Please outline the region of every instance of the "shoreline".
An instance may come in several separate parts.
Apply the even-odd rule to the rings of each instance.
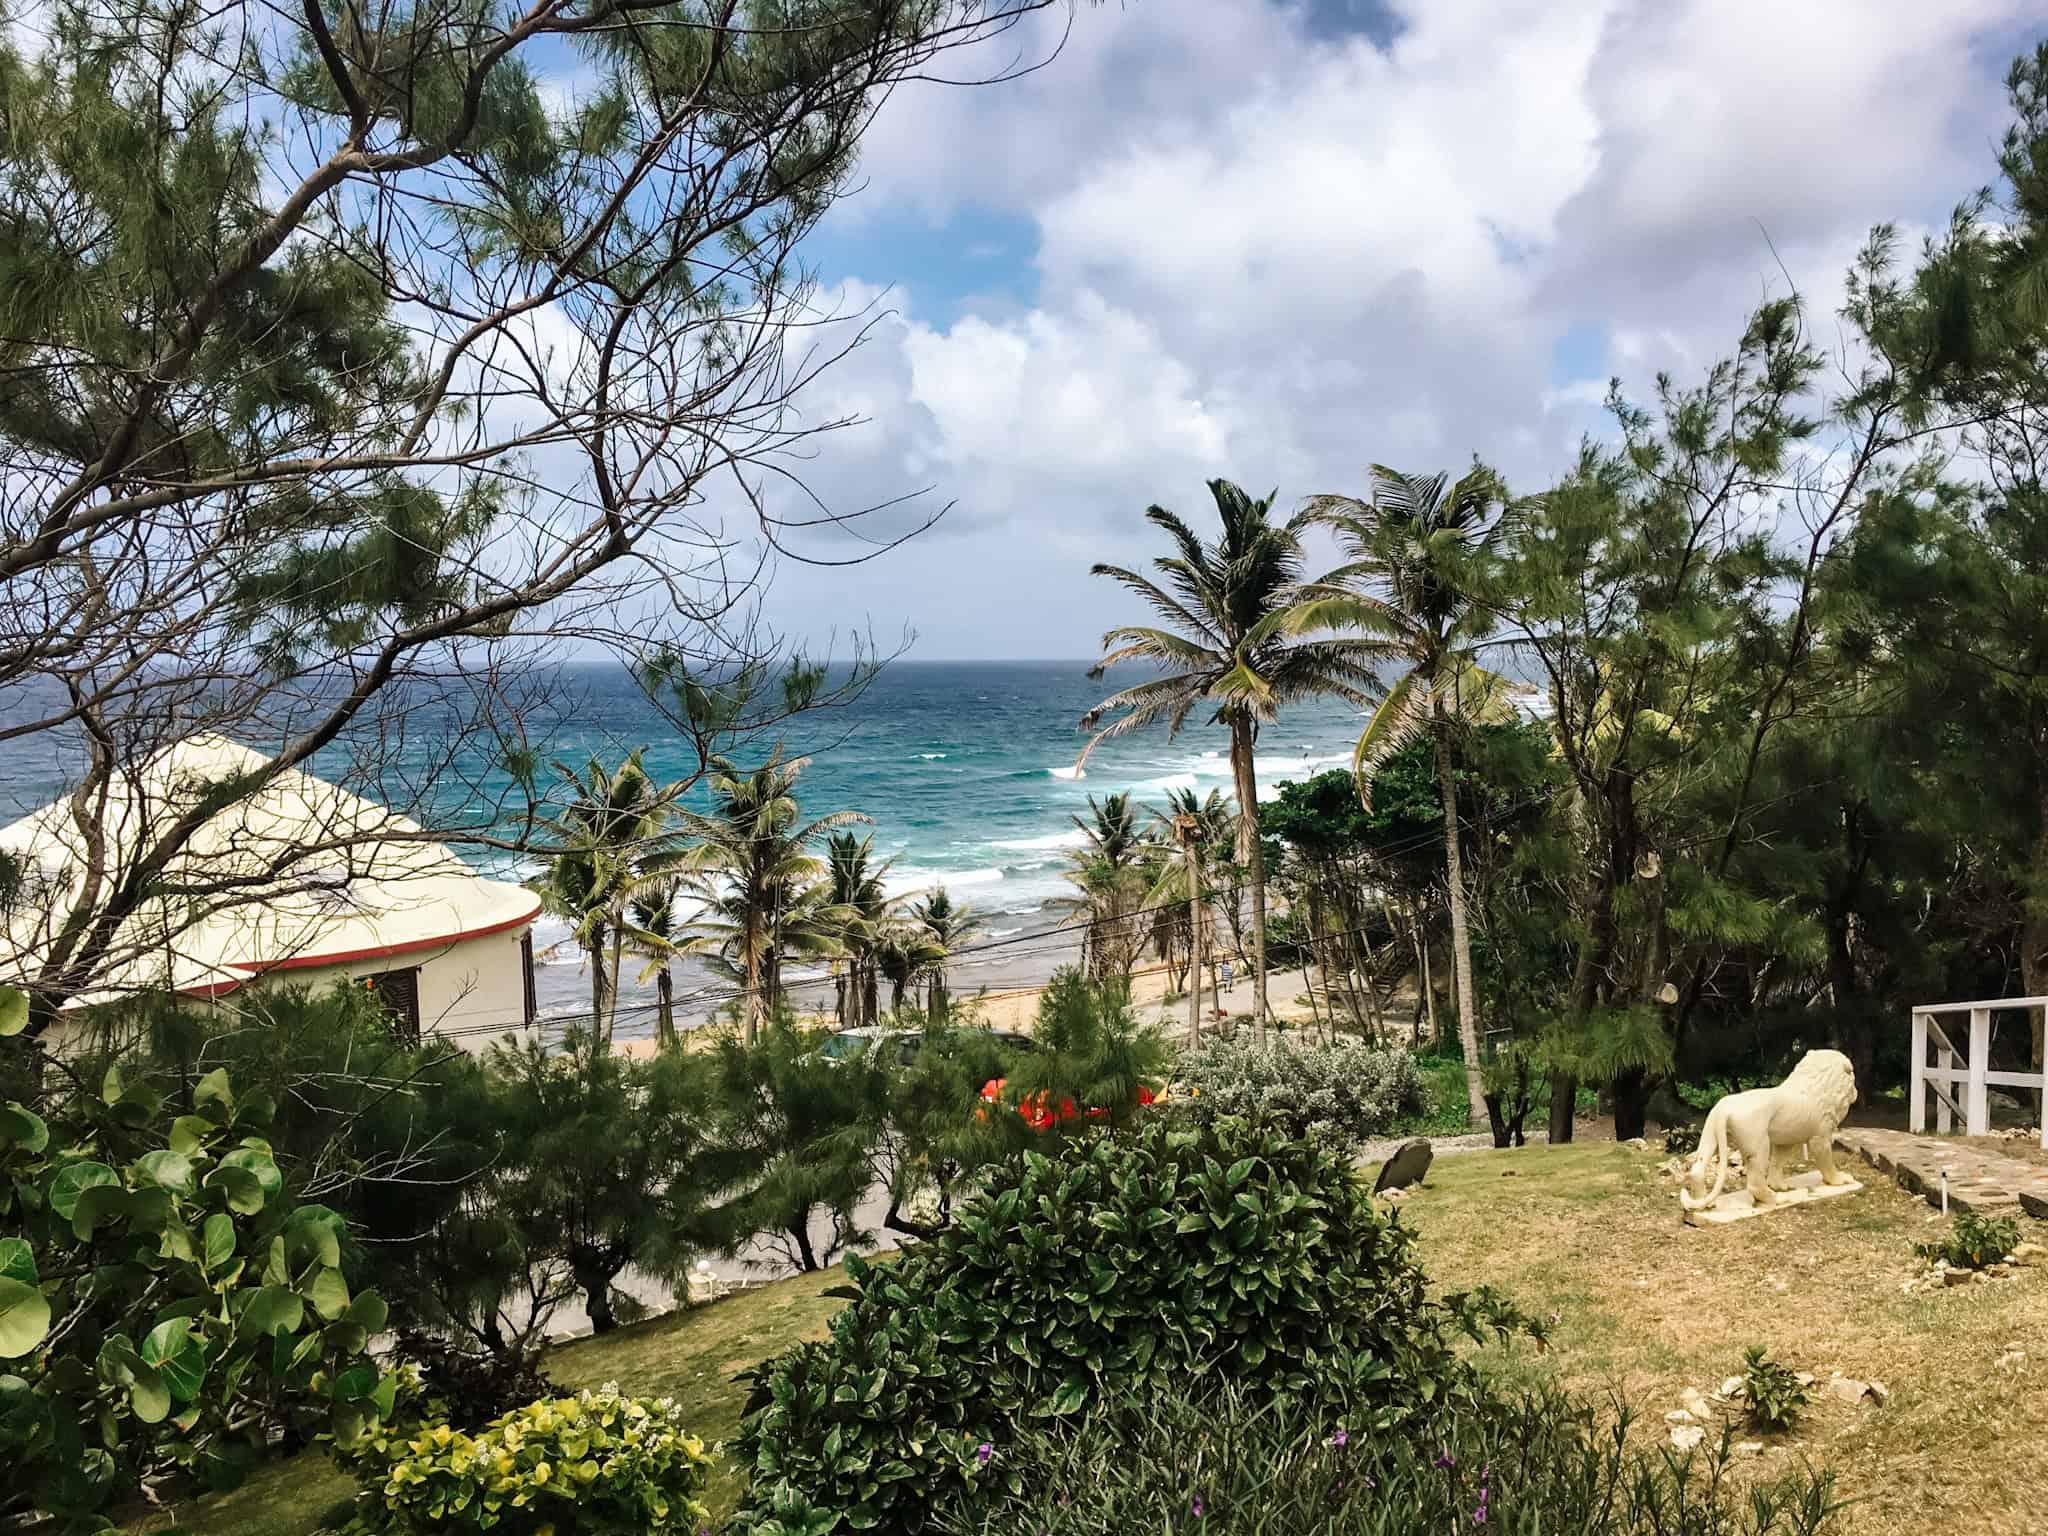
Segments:
[[[1050,969],[1043,978],[1005,989],[965,993],[955,985],[950,996],[955,1010],[983,1027],[1029,1033],[1035,1025],[1039,1000],[1050,979]],[[1186,993],[1170,991],[1170,971],[1162,961],[1136,968],[1131,976],[1132,1008],[1140,1024],[1158,1028],[1176,1043],[1185,1043],[1187,1018]],[[1291,1026],[1315,1023],[1316,1014],[1308,995],[1313,977],[1301,967],[1268,969],[1268,1003],[1273,1018]],[[1220,1011],[1205,1005],[1202,1015],[1204,1029],[1248,1017],[1253,1011],[1254,989],[1251,977],[1241,971],[1228,987],[1219,988]],[[613,1049],[637,1056],[651,1055],[656,1047],[652,1027],[627,1031],[623,1026],[613,1035]],[[823,1007],[798,1010],[805,1023],[827,1027],[834,1025],[830,982],[824,984]],[[686,1050],[694,1038],[708,1041],[720,1025],[717,1019],[700,1019],[677,1029]]]

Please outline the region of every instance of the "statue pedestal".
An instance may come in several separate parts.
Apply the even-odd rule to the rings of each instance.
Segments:
[[[1807,1203],[1850,1195],[1861,1191],[1864,1186],[1855,1181],[1833,1186],[1824,1185],[1819,1170],[1810,1170],[1791,1176],[1789,1189],[1778,1191],[1770,1204],[1758,1206],[1746,1189],[1738,1187],[1726,1190],[1710,1209],[1683,1212],[1684,1223],[1695,1226],[1714,1226],[1772,1214]]]

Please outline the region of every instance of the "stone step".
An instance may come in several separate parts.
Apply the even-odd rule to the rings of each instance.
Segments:
[[[1949,1206],[1987,1216],[2021,1215],[2048,1220],[2048,1170],[2015,1158],[1930,1137],[1895,1131],[1855,1129],[1838,1132],[1837,1144],[1939,1208],[1946,1173]]]

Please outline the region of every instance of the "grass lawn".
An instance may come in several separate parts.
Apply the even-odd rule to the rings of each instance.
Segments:
[[[1708,1391],[1739,1369],[1743,1347],[1757,1342],[1792,1369],[1883,1381],[1893,1394],[1887,1407],[1853,1407],[1820,1392],[1798,1426],[1749,1466],[1770,1472],[1802,1459],[1833,1468],[1852,1507],[1837,1519],[1842,1536],[1956,1528],[1980,1536],[2012,1536],[2044,1529],[2042,1451],[2048,1444],[2048,1269],[2029,1269],[2012,1282],[1903,1296],[1899,1287],[1916,1269],[1908,1244],[1937,1230],[1929,1208],[1865,1168],[1863,1193],[1713,1230],[1683,1227],[1672,1188],[1656,1173],[1660,1157],[1602,1142],[1442,1157],[1401,1213],[1420,1233],[1429,1274],[1447,1288],[1492,1283],[1533,1313],[1558,1315],[1552,1351],[1488,1350],[1485,1364],[1513,1381],[1549,1377],[1586,1392],[1624,1391],[1643,1411],[1650,1434],[1687,1385]],[[731,1438],[744,1397],[732,1376],[801,1338],[819,1336],[839,1303],[820,1294],[840,1280],[837,1270],[753,1290],[733,1299],[556,1349],[545,1368],[566,1389],[614,1381],[634,1393],[675,1396],[707,1440]],[[309,1454],[265,1471],[236,1493],[176,1510],[176,1521],[200,1536],[305,1536],[342,1509],[352,1487],[322,1457]],[[726,1473],[712,1490],[715,1512],[731,1509],[738,1481]]]
[[[1882,1381],[1893,1393],[1888,1407],[1853,1407],[1823,1393],[1759,1461],[1766,1470],[1801,1458],[1836,1470],[1840,1494],[1857,1502],[1837,1519],[1843,1536],[1949,1529],[1994,1536],[2048,1529],[2042,1456],[2048,1438],[2048,1269],[2027,1269],[2010,1282],[1904,1295],[1899,1287],[1917,1269],[1908,1245],[1940,1229],[1932,1210],[1871,1170],[1852,1163],[1864,1192],[1714,1229],[1682,1226],[1673,1189],[1656,1172],[1661,1158],[1606,1142],[1443,1157],[1401,1215],[1420,1232],[1427,1271],[1440,1285],[1494,1284],[1530,1311],[1559,1316],[1551,1353],[1489,1352],[1489,1363],[1510,1376],[1548,1374],[1587,1392],[1619,1387],[1655,1421],[1692,1385],[1706,1392],[1740,1369],[1743,1347],[1757,1342],[1793,1370]],[[2040,1241],[2044,1224],[2021,1220],[2027,1235]]]

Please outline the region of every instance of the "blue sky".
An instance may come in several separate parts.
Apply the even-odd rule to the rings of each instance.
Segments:
[[[797,634],[914,628],[919,657],[1083,656],[1128,610],[1088,565],[1148,556],[1141,511],[1154,500],[1199,517],[1214,474],[1284,496],[1358,487],[1367,462],[1452,469],[1479,453],[1522,488],[1541,488],[1593,429],[1609,374],[1643,387],[1659,368],[1692,378],[1729,347],[1756,300],[1797,283],[1817,334],[1831,338],[1843,267],[1875,220],[1899,223],[1908,245],[1992,173],[2006,62],[2045,18],[2021,0],[1777,0],[1311,0],[1132,0],[1079,10],[1047,67],[1000,86],[907,88],[885,105],[868,142],[860,191],[834,212],[807,252],[831,304],[871,322],[864,343],[814,387],[818,419],[859,416],[802,466],[806,484],[837,511],[918,491],[952,510],[929,535],[855,570],[782,569],[768,612]],[[1051,55],[1064,15],[1025,42]]]

